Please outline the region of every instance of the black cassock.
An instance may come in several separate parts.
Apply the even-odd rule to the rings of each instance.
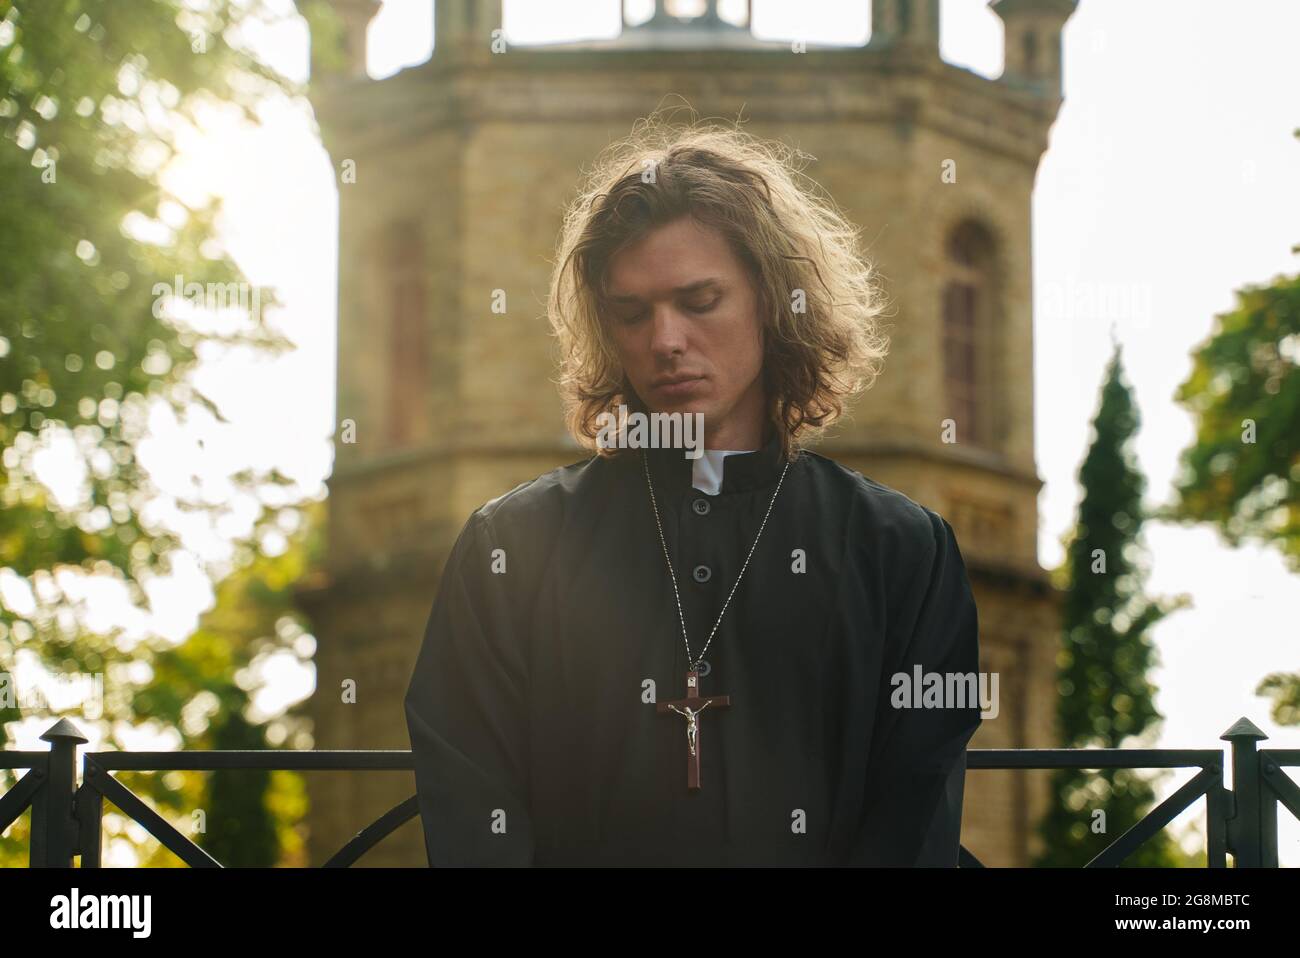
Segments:
[[[701,788],[688,791],[686,720],[655,705],[684,697],[688,661],[674,595],[642,468],[647,455],[693,656],[698,656],[744,563],[782,472],[775,439],[759,450],[725,458],[721,491],[710,496],[692,487],[692,463],[679,449],[628,450],[612,460],[595,457],[550,472],[484,505],[471,515],[450,553],[404,704],[430,865],[956,865],[967,743],[980,723],[980,707],[896,708],[894,675],[978,673],[977,612],[962,558],[948,521],[902,494],[809,450],[791,463],[757,546],[706,653],[699,695],[730,695],[730,706],[698,715]]]

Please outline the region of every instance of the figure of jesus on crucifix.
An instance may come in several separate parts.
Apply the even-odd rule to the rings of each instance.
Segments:
[[[688,745],[687,785],[688,789],[695,790],[700,788],[700,759],[698,714],[712,704],[718,708],[726,708],[731,703],[728,696],[699,697],[698,688],[698,672],[692,671],[687,673],[687,697],[683,699],[658,703],[658,712],[673,712],[686,718],[686,733]],[[691,705],[699,705],[692,710]]]

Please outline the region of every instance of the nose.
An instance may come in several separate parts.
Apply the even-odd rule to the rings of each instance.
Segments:
[[[666,357],[684,352],[686,341],[686,320],[672,304],[664,304],[654,308],[651,320],[652,324],[650,346],[652,353],[657,357]]]

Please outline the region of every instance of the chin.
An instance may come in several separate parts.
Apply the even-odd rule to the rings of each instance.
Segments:
[[[677,402],[669,402],[661,405],[655,410],[664,413],[674,413],[691,414],[700,413],[705,414],[707,419],[711,404],[699,399],[685,399]]]

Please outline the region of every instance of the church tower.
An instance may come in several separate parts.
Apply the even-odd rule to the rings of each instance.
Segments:
[[[1006,68],[999,79],[988,79],[939,57],[939,0],[874,0],[872,41],[855,47],[765,41],[719,16],[715,0],[690,20],[669,0],[615,38],[515,47],[503,39],[501,0],[434,0],[435,50],[428,62],[375,82],[355,68],[374,0],[332,0],[331,48],[314,50],[313,102],[339,181],[338,433],[329,500],[329,549],[324,569],[301,593],[319,641],[313,714],[317,748],[407,748],[402,701],[448,549],[470,512],[519,483],[586,456],[564,433],[544,304],[560,217],[585,165],[673,94],[705,117],[744,118],[746,131],[794,145],[817,158],[806,168],[858,226],[890,299],[891,348],[882,376],[818,450],[936,510],[955,527],[979,605],[983,671],[999,673],[999,709],[971,742],[976,747],[1053,747],[1057,599],[1037,558],[1039,480],[1034,455],[1031,198],[1036,171],[1061,101],[1060,34],[1076,0],[992,0],[1006,30]],[[988,865],[1025,865],[1036,846],[1032,828],[1048,800],[1046,772],[968,771],[962,842]],[[364,826],[414,793],[412,775],[372,772],[311,774],[311,860],[318,863]],[[366,864],[425,864],[419,820],[404,825],[362,861]]]
[[[896,51],[906,48],[913,48],[919,53],[938,56],[939,46],[939,0],[880,0],[872,6],[872,29],[869,48],[878,49],[889,47]]]
[[[502,30],[502,5],[500,1],[486,2],[459,0],[434,0],[436,32],[439,55],[445,59],[464,55],[479,47],[488,47],[496,32]]]
[[[994,0],[991,7],[1004,23],[1005,45],[1005,63],[1002,82],[1032,91],[1050,102],[1060,100],[1062,67],[1061,34],[1064,24],[1074,12],[1077,0]]]

